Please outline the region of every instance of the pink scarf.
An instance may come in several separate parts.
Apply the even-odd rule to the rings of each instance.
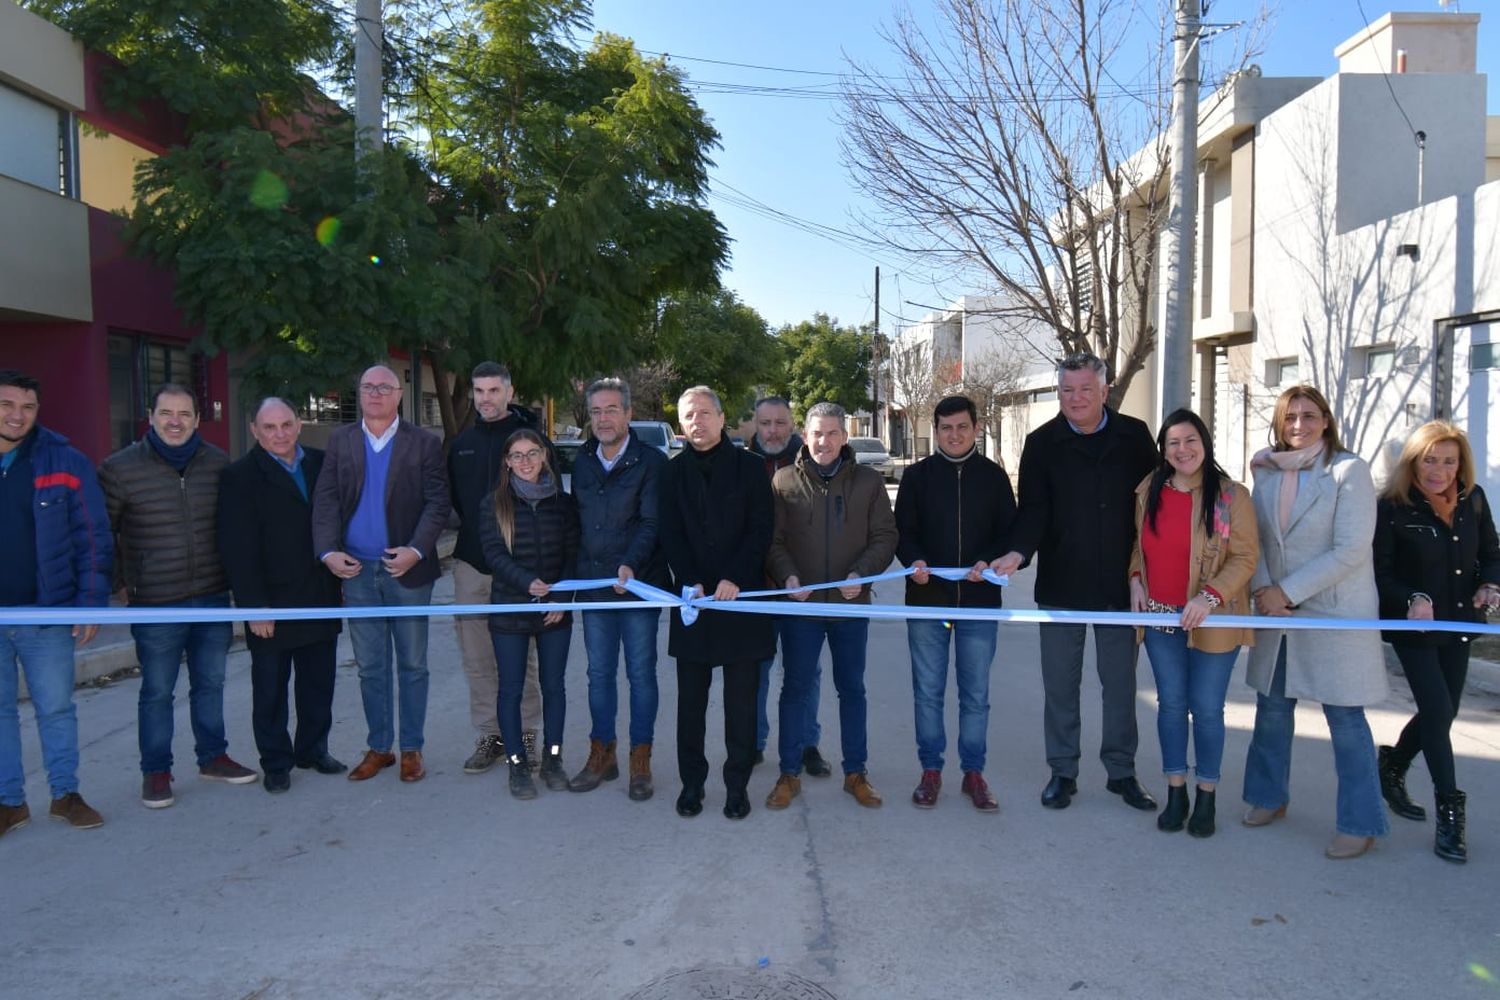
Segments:
[[[1251,464],[1252,469],[1280,470],[1281,474],[1278,509],[1280,532],[1286,531],[1298,489],[1299,471],[1313,468],[1325,455],[1325,442],[1320,440],[1314,444],[1298,450],[1274,451],[1268,448],[1257,453],[1253,458]]]

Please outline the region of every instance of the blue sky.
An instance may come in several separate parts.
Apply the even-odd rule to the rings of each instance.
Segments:
[[[760,0],[750,3],[715,0],[594,0],[594,28],[629,36],[647,53],[667,53],[689,77],[698,99],[722,134],[722,147],[715,154],[713,207],[734,241],[725,284],[775,326],[800,321],[821,310],[853,325],[873,319],[874,267],[882,264],[881,328],[888,333],[924,310],[906,303],[940,304],[955,295],[986,290],[950,284],[940,286],[896,273],[897,261],[830,240],[744,207],[747,198],[792,217],[839,230],[853,230],[865,201],[840,164],[836,80],[848,56],[879,68],[897,65],[879,31],[896,9],[887,0]],[[1393,6],[1382,0],[1281,0],[1262,52],[1255,58],[1267,76],[1327,76],[1335,71],[1334,47],[1390,10],[1425,11],[1437,9],[1436,0],[1417,0]],[[1500,46],[1493,41],[1500,0],[1469,0],[1461,5],[1465,12],[1481,14],[1479,70],[1490,74],[1490,113],[1500,113]],[[1216,0],[1207,20],[1225,22],[1252,18],[1261,5],[1253,0]],[[769,94],[760,88],[802,88],[829,92],[828,100]],[[928,5],[914,0],[912,10],[923,13]]]

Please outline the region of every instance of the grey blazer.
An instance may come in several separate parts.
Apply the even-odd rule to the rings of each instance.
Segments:
[[[1278,584],[1295,607],[1294,616],[1357,619],[1378,619],[1378,597],[1374,576],[1372,543],[1376,525],[1376,496],[1368,465],[1352,453],[1340,452],[1330,463],[1313,467],[1298,493],[1284,534],[1280,527],[1278,510],[1281,472],[1255,468],[1253,498],[1259,527],[1261,558],[1251,583],[1252,590]],[[1341,706],[1367,706],[1385,700],[1389,690],[1378,631],[1295,631],[1267,628],[1259,630],[1248,660],[1245,681],[1258,691],[1269,694],[1282,637],[1287,640],[1286,696]]]

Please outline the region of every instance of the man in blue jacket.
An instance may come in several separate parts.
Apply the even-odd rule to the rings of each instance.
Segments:
[[[105,607],[109,598],[113,548],[103,495],[90,462],[62,436],[37,424],[40,390],[38,380],[13,370],[0,371],[0,550],[5,551],[9,572],[0,575],[0,607]],[[37,725],[52,798],[50,815],[78,829],[97,828],[104,820],[78,793],[77,771],[79,758],[76,711],[72,697],[75,677],[74,644],[86,645],[97,633],[97,625],[0,626],[0,836],[28,823],[19,727],[17,663],[24,670]]]
[[[572,487],[581,523],[578,574],[581,579],[617,578],[616,586],[578,596],[585,600],[630,600],[622,586],[632,577],[661,588],[671,586],[665,560],[657,544],[660,477],[668,459],[657,449],[643,444],[630,429],[632,411],[629,385],[620,379],[595,380],[585,392],[592,434],[574,465]],[[612,611],[586,611],[582,614],[588,669],[591,726],[589,759],[569,785],[573,791],[585,792],[619,776],[616,747],[617,675],[622,646],[630,689],[630,799],[642,802],[653,795],[650,761],[658,699],[656,669],[659,607]]]

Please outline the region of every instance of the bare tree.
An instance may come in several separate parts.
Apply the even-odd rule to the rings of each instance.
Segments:
[[[935,351],[931,342],[923,339],[898,339],[891,342],[890,356],[886,366],[892,404],[900,408],[906,416],[909,429],[904,450],[905,457],[920,458],[916,450],[916,439],[927,425],[936,404],[959,379],[959,365],[955,359]]]
[[[872,239],[898,252],[993,284],[1014,315],[1047,324],[1063,352],[1090,351],[1107,361],[1113,384],[1110,403],[1117,404],[1155,346],[1156,237],[1167,216],[1165,123],[1170,109],[1168,11],[1154,25],[1157,44],[1140,57],[1137,0],[938,0],[938,27],[928,32],[907,12],[884,35],[905,64],[899,78],[851,61],[841,114],[845,165],[879,207],[878,217],[867,220]],[[1228,61],[1240,65],[1244,54],[1235,51]],[[1133,61],[1121,58],[1128,41]]]
[[[1026,369],[1025,363],[1016,355],[990,351],[976,358],[972,357],[965,362],[960,380],[953,388],[973,401],[978,412],[980,430],[990,438],[995,452],[991,457],[998,457],[1000,452],[1002,427],[1005,411],[1013,402],[1021,387],[1022,378]]]

